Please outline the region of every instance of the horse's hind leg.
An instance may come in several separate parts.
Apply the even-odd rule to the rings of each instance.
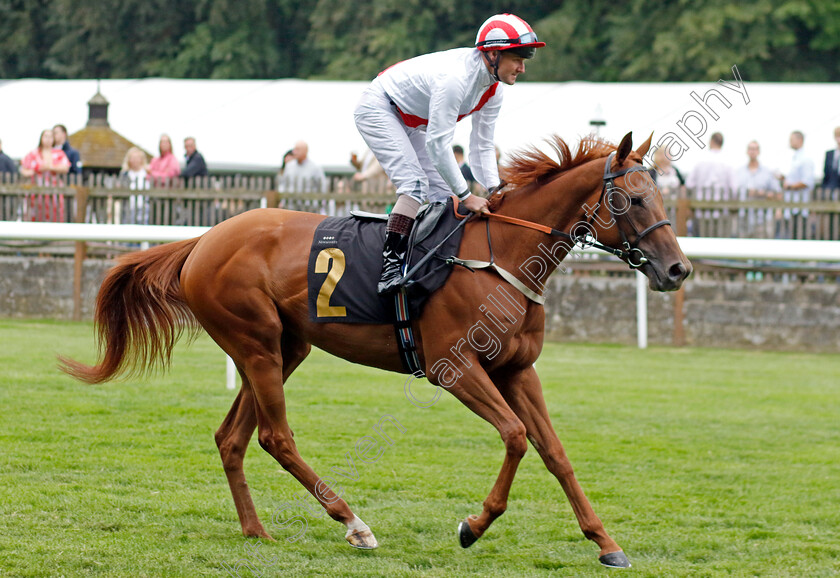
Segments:
[[[215,434],[215,438],[244,535],[271,539],[258,518],[244,473],[243,462],[249,441],[257,424],[254,398],[250,383],[245,373],[240,371],[242,386],[227,416]],[[282,347],[284,364],[283,371],[285,381],[309,353],[310,345],[290,340],[283,340]]]
[[[629,567],[630,563],[615,541],[608,535],[601,521],[595,513],[576,479],[571,465],[563,447],[551,423],[543,395],[539,379],[533,366],[528,369],[498,377],[494,375],[494,380],[503,386],[501,390],[510,407],[526,426],[528,438],[540,455],[549,471],[557,477],[572,507],[584,536],[600,546],[599,561],[607,567]]]
[[[288,348],[276,347],[282,332],[282,325],[276,316],[271,323],[266,322],[252,328],[247,336],[242,336],[248,343],[242,347],[242,366],[251,384],[255,399],[259,444],[271,455],[309,491],[322,505],[330,517],[345,524],[347,531],[344,537],[355,547],[366,549],[375,548],[378,544],[368,526],[353,514],[346,502],[333,492],[300,456],[287,420],[284,391],[283,350],[288,354]],[[262,319],[270,319],[267,313]]]
[[[215,438],[243,532],[244,536],[253,536],[271,539],[258,518],[244,473],[243,462],[249,441],[257,422],[253,395],[247,377],[242,374],[243,384],[227,416],[215,434]]]

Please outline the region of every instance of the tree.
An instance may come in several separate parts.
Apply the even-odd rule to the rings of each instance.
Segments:
[[[281,57],[276,40],[278,22],[272,16],[273,3],[266,0],[204,0],[196,7],[196,20],[200,23],[180,41],[177,54],[174,59],[159,64],[156,68],[164,75],[186,78],[269,78],[277,76],[281,69]]]
[[[44,75],[42,64],[46,59],[49,46],[52,44],[54,34],[47,24],[50,0],[14,0],[10,2],[0,2],[0,78],[39,77]]]
[[[160,63],[170,61],[176,52],[174,39],[179,38],[189,27],[194,26],[192,14],[179,11],[178,4],[165,0],[51,0],[49,23],[58,34],[49,51],[49,57],[43,65],[52,76],[68,78],[110,78],[143,77],[155,73]]]

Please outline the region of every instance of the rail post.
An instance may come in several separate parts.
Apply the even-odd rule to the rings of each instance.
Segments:
[[[82,288],[83,266],[86,255],[87,245],[85,241],[75,241],[74,264],[73,303],[73,321],[81,321],[82,317]],[[90,191],[87,187],[75,186],[75,197],[76,209],[74,219],[75,223],[85,223],[87,203]]]

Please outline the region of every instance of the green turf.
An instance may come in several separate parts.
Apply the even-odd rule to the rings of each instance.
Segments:
[[[840,570],[840,356],[715,350],[654,348],[641,352],[631,347],[548,344],[538,362],[551,415],[594,508],[634,564],[625,576],[831,576]],[[94,358],[90,324],[0,320],[0,576],[228,576],[224,567],[247,557],[245,546],[260,542],[243,539],[212,436],[236,394],[224,389],[224,359],[207,337],[178,348],[171,373],[153,378],[93,386],[81,385],[56,372],[54,355],[59,352],[90,361]],[[345,455],[387,413],[405,426],[375,464],[355,460],[358,479],[342,483],[349,504],[374,530],[381,547],[372,552],[355,551],[344,540],[340,523],[293,511],[308,518],[308,530],[296,543],[285,541],[297,527],[273,531],[278,541],[258,546],[273,566],[259,566],[264,576],[601,576],[608,572],[597,563],[597,547],[582,537],[564,495],[532,448],[522,461],[506,512],[472,548],[462,551],[455,536],[457,521],[479,509],[498,472],[503,452],[498,434],[446,394],[432,409],[418,409],[405,399],[401,376],[355,366],[315,351],[287,385],[289,416],[301,454],[322,477],[345,463]],[[253,440],[245,465],[257,509],[269,530],[272,512],[302,493],[302,488]]]

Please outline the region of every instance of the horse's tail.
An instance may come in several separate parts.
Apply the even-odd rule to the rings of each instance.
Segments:
[[[186,327],[194,332],[198,327],[195,319],[181,293],[180,276],[183,265],[199,239],[194,238],[124,255],[119,258],[116,266],[107,273],[98,293],[94,318],[97,328],[97,338],[100,360],[97,365],[89,366],[67,358],[59,357],[59,366],[62,371],[82,381],[90,383],[100,383],[122,375],[136,375],[148,373],[158,367],[164,369],[169,365],[172,349]]]

